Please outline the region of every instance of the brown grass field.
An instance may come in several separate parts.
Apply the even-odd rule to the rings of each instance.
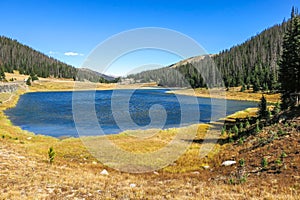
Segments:
[[[239,92],[241,87],[233,87],[235,88],[230,88],[228,92],[224,89],[213,89],[209,90],[200,88],[192,89],[184,89],[172,91],[172,93],[185,95],[189,95],[203,97],[224,98],[234,100],[240,100],[255,101],[259,101],[263,94],[266,98],[269,103],[276,103],[280,101],[280,95],[277,93],[273,94],[265,93],[253,93],[252,90],[247,90],[243,92]]]
[[[287,122],[279,123],[265,128],[257,135],[246,138],[242,145],[238,142],[226,143],[220,142],[228,136],[218,133],[219,141],[208,155],[202,158],[199,155],[199,150],[205,144],[201,142],[210,126],[206,125],[195,125],[185,128],[185,131],[197,130],[196,137],[187,150],[176,161],[160,170],[153,172],[133,174],[118,171],[103,165],[92,156],[79,138],[71,138],[59,139],[35,134],[22,130],[18,127],[14,126],[4,114],[4,110],[16,105],[19,97],[26,90],[20,90],[12,94],[0,93],[0,141],[0,199],[285,199],[299,199],[300,185],[300,177],[299,173],[300,163],[300,118],[294,117]],[[179,129],[162,130],[129,131],[116,135],[111,135],[107,138],[120,148],[130,152],[139,153],[152,152],[162,147],[172,140]],[[29,91],[72,90],[72,80],[41,80],[29,88]],[[238,162],[241,158],[245,160],[245,174],[243,183],[237,183],[239,164],[225,167],[220,164],[226,160],[234,160]],[[252,108],[229,117],[233,119],[239,117],[254,116],[256,112]],[[53,164],[49,164],[47,151],[51,145],[54,149],[56,156]],[[133,135],[153,135],[144,140],[137,140]],[[285,133],[268,142],[279,129]],[[262,168],[261,163],[262,157],[267,159],[268,165]],[[104,85],[97,89],[110,89],[111,85]],[[99,174],[104,169],[108,170],[109,175]],[[283,152],[287,155],[281,158]],[[19,75],[20,81],[24,78]],[[103,140],[100,136],[97,140]],[[209,166],[208,170],[204,166]]]

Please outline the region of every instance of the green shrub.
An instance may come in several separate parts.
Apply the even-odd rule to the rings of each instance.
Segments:
[[[277,134],[280,136],[282,136],[286,134],[286,132],[281,129],[279,129]]]
[[[221,131],[221,135],[224,135],[226,133],[226,129],[223,127]]]
[[[274,162],[278,165],[281,165],[282,163],[283,162],[279,159],[278,159]]]
[[[242,145],[244,143],[244,139],[243,138],[239,138],[238,143],[240,145]]]
[[[264,168],[266,168],[268,166],[268,162],[266,158],[262,158],[261,162],[261,166]]]
[[[287,157],[287,155],[283,150],[280,157],[283,158]]]
[[[233,128],[233,132],[237,137],[239,133],[239,130],[237,126],[235,125]]]
[[[256,127],[255,132],[258,133],[261,131],[258,123],[257,125],[256,123]]]
[[[239,181],[241,182],[239,183],[245,183],[247,180],[247,175],[245,175],[241,177]]]
[[[26,81],[26,84],[29,86],[31,86],[31,78],[29,76]]]
[[[245,160],[243,158],[239,160],[239,164],[241,167],[245,166]]]
[[[241,132],[244,128],[244,124],[241,122],[239,125],[239,129]]]
[[[246,120],[245,124],[245,128],[249,128],[250,127],[250,123],[249,120]]]
[[[35,80],[39,80],[38,76],[36,74],[32,73],[31,72],[30,77],[33,83]]]
[[[230,183],[228,184],[234,185],[235,184],[235,180],[232,178],[230,178],[228,182]]]
[[[240,88],[240,92],[244,92],[246,88],[245,85],[242,85],[241,90]]]
[[[54,151],[53,147],[50,147],[48,152],[49,162],[51,165],[54,161],[54,160],[56,153]]]
[[[280,104],[278,101],[275,105],[274,110],[273,109],[274,114],[277,114],[281,111]]]
[[[270,119],[272,115],[271,111],[268,109],[267,112],[267,119]]]

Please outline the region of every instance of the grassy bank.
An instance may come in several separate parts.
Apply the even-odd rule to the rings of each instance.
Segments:
[[[91,164],[96,161],[86,148],[79,138],[73,138],[59,139],[40,135],[36,135],[27,131],[25,131],[12,124],[3,111],[16,105],[20,95],[21,95],[27,91],[18,91],[8,98],[11,100],[0,105],[0,135],[4,141],[11,143],[17,144],[22,148],[26,149],[29,154],[33,156],[42,156],[46,162],[47,151],[51,145],[57,152],[56,162],[69,163],[73,163],[78,164],[87,163]],[[178,133],[184,129],[185,132],[197,131],[196,137],[199,139],[203,138],[209,126],[204,124],[181,128],[183,129],[175,129],[159,130],[155,129],[147,130],[127,131],[117,135],[108,135],[106,138],[119,147],[129,152],[136,153],[142,153],[153,152],[163,147],[175,137]],[[203,164],[206,164],[197,155],[201,145],[199,144],[193,144],[186,153],[177,160],[177,164],[166,168],[165,171],[176,172],[182,172],[201,169]],[[96,137],[95,140],[100,143],[104,141],[104,137]],[[0,94],[4,98],[8,94]]]
[[[261,93],[255,93],[250,90],[245,90],[244,92],[240,92],[240,87],[235,87],[237,88],[231,88],[227,91],[224,89],[213,89],[209,90],[201,88],[191,89],[186,89],[176,90],[172,91],[172,93],[184,95],[212,98],[224,98],[232,100],[238,100],[255,101],[259,101],[262,95],[265,95],[266,98],[269,103],[276,103],[280,101],[280,94],[276,93],[275,94]]]
[[[299,192],[299,179],[295,181],[292,177],[298,178],[296,174],[290,175],[293,165],[288,167],[284,174],[278,175],[263,171],[253,172],[244,184],[231,184],[230,180],[237,169],[237,165],[226,167],[220,165],[225,160],[237,160],[245,157],[246,165],[254,169],[259,168],[259,160],[268,152],[266,147],[252,150],[251,154],[245,153],[239,155],[239,152],[252,147],[252,143],[262,141],[254,138],[249,139],[249,144],[246,140],[243,146],[235,143],[224,144],[220,143],[216,144],[207,156],[201,158],[198,153],[203,145],[203,139],[210,141],[211,136],[206,134],[209,125],[194,125],[183,129],[188,132],[196,129],[197,133],[189,148],[174,162],[168,166],[154,173],[130,174],[117,171],[102,165],[91,155],[79,138],[72,138],[60,139],[34,134],[23,130],[13,125],[3,113],[5,109],[15,106],[20,95],[27,91],[18,91],[11,96],[6,94],[0,94],[0,98],[6,102],[0,105],[0,186],[0,197],[4,199],[69,199],[79,198],[92,199],[216,199],[297,199]],[[180,129],[154,130],[142,131],[127,131],[117,135],[111,135],[107,137],[112,143],[129,152],[136,153],[143,153],[156,151],[171,141]],[[256,109],[250,109],[234,114],[231,118],[255,115]],[[56,155],[53,165],[49,164],[47,151],[51,145],[54,149]],[[278,142],[274,147],[282,147],[288,154],[287,162],[294,163],[292,151]],[[109,175],[99,174],[103,169],[107,169]],[[290,178],[286,182],[282,180],[288,173]],[[217,131],[216,135],[221,139],[225,139]],[[103,137],[95,138],[101,142]],[[34,91],[35,84],[29,90]],[[141,141],[140,137],[147,137]],[[292,140],[294,145],[298,144]]]

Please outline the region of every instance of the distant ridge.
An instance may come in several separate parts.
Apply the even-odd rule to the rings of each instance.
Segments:
[[[87,69],[79,69],[39,52],[30,47],[10,38],[4,36],[0,36],[0,68],[3,68],[5,72],[13,73],[13,70],[18,70],[22,74],[28,75],[32,73],[44,78],[50,77],[61,78],[72,78],[75,80],[86,80],[94,82],[99,82],[99,80],[105,79],[110,80],[115,78]]]
[[[78,68],[79,74],[78,72],[78,76],[82,79],[86,79],[94,82],[99,82],[99,77],[101,77],[106,80],[109,81],[113,81],[117,78],[115,77],[106,75],[99,72],[97,72],[87,68]]]

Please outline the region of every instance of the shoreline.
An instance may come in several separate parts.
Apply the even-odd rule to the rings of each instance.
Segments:
[[[20,128],[23,131],[37,136],[39,135],[47,137],[50,137],[54,139],[58,139],[62,140],[71,138],[80,139],[80,135],[79,137],[74,137],[72,136],[68,137],[60,136],[63,138],[50,136],[48,135],[40,134],[28,131],[22,129],[18,126],[14,125],[4,111],[8,109],[12,108],[16,106],[21,96],[27,93],[49,92],[72,92],[75,90],[45,90],[47,91],[41,90],[33,90],[33,91],[29,89],[25,90],[18,89],[10,98],[11,103],[8,102],[9,104],[3,108],[0,108],[0,111],[8,121],[11,126],[16,128]],[[225,116],[219,120],[223,121],[228,120],[232,120],[233,118],[237,118],[241,116],[247,115],[252,113],[253,115],[253,110],[256,110],[256,108],[251,107],[243,110],[238,111],[229,115]],[[159,129],[152,128],[158,131],[167,131],[170,129],[177,129],[184,128],[197,125],[200,126],[209,126],[207,127],[213,126],[214,122],[206,123],[199,123],[201,122],[177,128]],[[118,136],[119,135],[124,135],[122,134],[128,131],[131,132],[136,132],[141,131],[141,132],[150,130],[152,129],[138,129],[136,130],[126,130],[116,134],[108,134],[103,137],[106,137],[112,135]],[[112,88],[106,89],[97,89],[94,91],[114,90],[116,90]],[[117,88],[117,90],[129,89],[131,88],[127,88],[123,87],[125,88]],[[211,97],[205,96],[196,96],[198,97],[207,98],[211,98]],[[157,89],[159,88],[151,88],[149,87],[145,89]],[[166,91],[166,93],[173,93],[173,91]],[[181,93],[178,95],[185,95],[189,96],[191,95],[185,94],[181,94]],[[88,90],[77,90],[80,91],[90,91]],[[232,100],[238,100],[236,99],[229,99]],[[145,88],[137,88],[139,89],[143,89]],[[218,98],[216,97],[212,97],[213,98]],[[164,89],[166,88],[162,88],[160,89]],[[243,101],[247,101],[249,100],[245,100]],[[2,104],[4,103],[0,104],[0,105],[4,105]],[[100,136],[98,137],[102,137],[104,136]]]
[[[258,93],[254,93],[250,91],[240,92],[239,93],[239,88],[233,88],[232,87],[230,91],[226,91],[223,89],[209,89],[211,90],[201,88],[198,88],[194,89],[181,89],[169,91],[167,93],[179,94],[180,95],[193,96],[205,98],[212,98],[229,100],[248,101],[259,102],[262,95],[264,95],[267,99],[268,103],[274,104],[275,103],[280,102],[280,94],[278,93],[272,94]],[[221,91],[221,94],[217,93],[217,92]]]
[[[200,141],[215,139],[209,134],[207,134],[207,126],[201,126],[193,125],[192,129],[197,129],[197,134],[194,141],[175,161],[163,167],[152,172],[135,174],[125,172],[121,172],[112,167],[114,162],[103,164],[101,160],[97,160],[87,148],[80,138],[71,138],[61,139],[43,135],[37,135],[23,130],[16,126],[12,125],[7,117],[3,116],[2,117],[4,106],[0,104],[0,132],[2,136],[0,140],[1,145],[0,150],[0,162],[10,164],[5,166],[8,170],[2,182],[4,189],[9,188],[14,188],[12,194],[19,194],[18,192],[27,187],[29,191],[33,191],[35,196],[52,193],[54,189],[58,191],[64,191],[64,193],[57,193],[63,198],[71,191],[84,189],[79,195],[89,192],[99,195],[99,191],[108,192],[111,198],[110,191],[114,194],[118,193],[122,187],[125,191],[131,193],[134,191],[154,191],[161,197],[162,186],[169,191],[170,187],[176,191],[186,185],[189,187],[184,187],[186,191],[199,186],[199,191],[208,191],[207,194],[211,194],[211,188],[218,192],[216,198],[221,193],[229,193],[233,195],[240,195],[239,191],[241,187],[246,188],[248,193],[258,197],[261,196],[261,192],[256,193],[253,189],[254,185],[263,178],[266,184],[263,188],[274,187],[273,179],[278,178],[266,173],[261,176],[252,175],[247,178],[247,183],[242,185],[230,185],[226,182],[231,178],[231,174],[236,171],[235,166],[231,167],[225,167],[220,164],[225,160],[232,159],[237,161],[242,158],[248,159],[245,162],[253,163],[255,168],[255,164],[261,162],[258,157],[260,152],[264,152],[264,149],[259,149],[258,153],[245,153],[239,156],[238,152],[248,147],[250,141],[243,146],[232,143],[216,143],[211,149],[210,142],[205,143]],[[150,130],[144,131],[137,130],[137,139],[132,135],[136,134],[128,131],[119,134],[107,136],[107,139],[119,148],[125,151],[138,154],[146,154],[149,152],[154,152],[166,146],[177,134],[176,129],[159,131],[155,136],[145,140],[140,140],[139,136],[146,136],[152,133]],[[5,107],[9,108],[17,104],[18,100],[21,95],[26,93],[26,91],[19,91]],[[276,190],[274,197],[289,192],[293,186],[292,184],[283,186],[281,191]],[[51,146],[55,150],[56,156],[52,165],[49,164],[48,151]],[[206,147],[210,149],[208,153],[205,157],[200,157],[199,154]],[[221,140],[226,138],[226,133],[223,137],[220,132],[216,132],[216,136]],[[41,189],[46,188],[41,192],[35,193],[37,184]],[[24,178],[24,175],[34,181],[28,184],[28,178]],[[265,195],[274,195],[263,189]],[[290,178],[288,183],[293,183],[294,179]],[[191,129],[186,128],[187,133],[190,133]],[[107,175],[101,174],[106,169]],[[6,183],[12,180],[11,186]],[[135,188],[130,187],[131,184],[135,184]],[[100,137],[99,142],[103,142]],[[4,156],[9,154],[9,158]],[[145,193],[145,197],[150,195]],[[186,197],[186,192],[182,195]],[[217,182],[210,181],[215,179]],[[222,180],[218,177],[224,177]],[[287,177],[283,175],[279,177]]]

